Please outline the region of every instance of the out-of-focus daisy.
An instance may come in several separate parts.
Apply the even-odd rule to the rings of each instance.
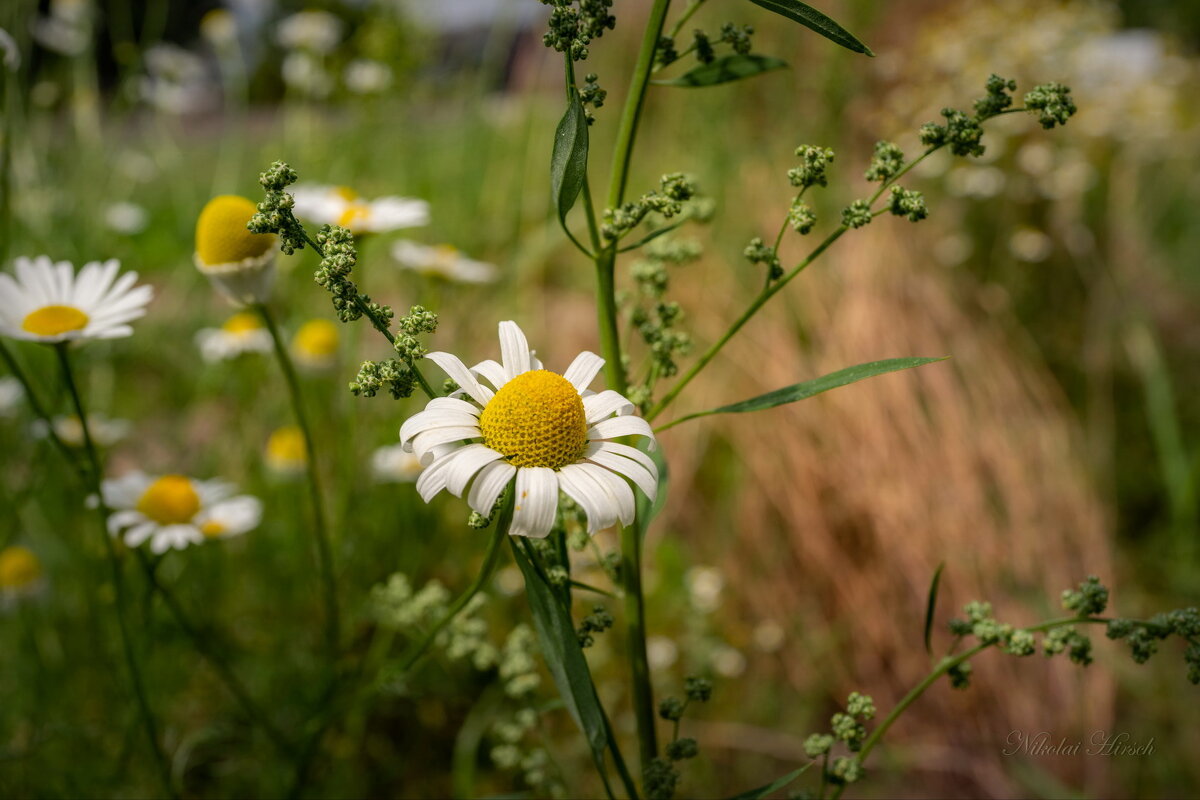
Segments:
[[[134,235],[142,232],[148,225],[148,214],[145,208],[132,202],[120,201],[109,205],[104,212],[104,220],[107,227],[116,232],[128,235]]]
[[[290,50],[304,50],[320,54],[326,54],[336,48],[342,37],[343,23],[338,17],[329,12],[317,10],[307,10],[290,15],[279,22],[276,31],[276,40],[283,47]]]
[[[338,225],[346,228],[356,235],[387,232],[400,229],[426,225],[429,221],[429,207],[427,202],[419,199],[394,196],[387,196],[369,200],[361,197],[352,189],[342,186],[302,185],[292,187],[291,192],[295,200],[294,211],[297,216],[318,224]]]
[[[265,448],[265,460],[269,469],[281,475],[290,476],[302,473],[307,465],[307,453],[305,437],[300,428],[294,425],[279,427],[269,435]]]
[[[15,71],[20,67],[21,61],[20,51],[15,40],[7,30],[0,28],[0,52],[3,56],[1,60],[5,68],[11,71]]]
[[[33,551],[23,546],[15,545],[0,549],[0,606],[8,606],[20,599],[36,595],[44,584],[42,564]]]
[[[403,445],[398,444],[381,447],[374,451],[371,458],[372,474],[377,482],[411,483],[416,480],[422,469],[419,458],[414,454],[405,449]]]
[[[109,418],[101,413],[89,413],[88,418],[88,427],[93,443],[100,447],[110,447],[128,436],[132,428],[132,423],[127,420]],[[70,446],[80,448],[85,447],[85,439],[79,417],[75,415],[55,416],[52,421],[54,433],[64,443]],[[30,426],[35,437],[44,438],[48,435],[48,427],[44,420],[37,420]]]
[[[108,522],[110,534],[121,537],[128,547],[137,547],[148,541],[152,552],[159,554],[201,543],[207,539],[226,538],[242,534],[256,527],[262,519],[262,505],[258,499],[250,496],[231,497],[234,489],[230,484],[216,480],[203,481],[176,474],[154,477],[135,470],[119,478],[102,482],[102,495],[107,506],[113,510]]]
[[[685,575],[685,579],[692,605],[701,612],[711,612],[720,606],[720,596],[725,584],[724,578],[718,569],[706,566],[697,566],[689,569]]]
[[[276,238],[274,234],[254,234],[245,227],[257,210],[255,204],[246,198],[234,195],[221,195],[210,200],[201,211],[197,222],[194,261],[199,270],[209,277],[220,291],[233,301],[240,304],[261,303],[267,299],[274,277],[275,248]]]
[[[318,57],[304,51],[290,52],[284,58],[281,65],[281,75],[287,87],[314,98],[323,98],[329,95],[334,87],[334,80]]]
[[[291,350],[296,363],[303,367],[313,370],[324,370],[336,365],[340,336],[338,325],[326,319],[314,319],[305,323],[298,329],[291,342]]]
[[[1019,260],[1032,263],[1041,262],[1048,258],[1053,253],[1053,241],[1046,233],[1031,227],[1020,227],[1012,234],[1009,241],[1009,248],[1012,254]]]
[[[173,44],[163,43],[149,48],[144,55],[146,74],[141,78],[138,88],[141,98],[160,111],[173,114],[193,113],[212,107],[217,101],[216,89],[203,59],[195,53]]]
[[[409,240],[399,240],[393,243],[391,252],[393,258],[402,268],[414,271],[426,276],[464,283],[487,283],[496,280],[497,274],[496,266],[469,258],[452,246],[443,244],[430,246]]]
[[[676,662],[678,655],[678,648],[674,641],[664,636],[650,636],[646,642],[648,662],[653,670],[666,670]]]
[[[24,390],[19,380],[10,376],[2,376],[0,380],[0,418],[6,418],[14,416],[24,397]]]
[[[657,495],[657,468],[646,453],[612,439],[633,435],[654,439],[649,423],[634,414],[635,405],[612,389],[593,394],[587,389],[605,362],[592,352],[580,353],[562,375],[546,370],[530,351],[525,335],[513,321],[499,323],[502,364],[488,359],[469,369],[456,356],[438,351],[427,355],[462,388],[449,397],[436,398],[402,425],[399,438],[426,466],[415,487],[426,502],[443,489],[460,498],[470,485],[467,502],[477,513],[490,514],[503,489],[515,480],[515,502],[510,534],[544,538],[554,525],[561,490],[586,513],[589,533],[620,523],[631,524],[635,513],[635,496],[626,479],[632,480],[651,499]],[[481,383],[476,376],[486,379],[496,390]]]
[[[200,33],[217,51],[223,51],[236,45],[238,34],[237,19],[229,9],[219,7],[206,12],[199,22]]]
[[[757,625],[753,632],[753,640],[757,648],[763,652],[768,653],[778,652],[786,641],[786,634],[783,628],[779,623],[772,620],[766,620]]]
[[[211,363],[231,359],[246,353],[269,353],[274,346],[269,332],[263,325],[259,316],[252,312],[243,311],[234,314],[219,328],[206,328],[197,332],[195,340],[205,361]]]
[[[118,279],[119,263],[115,258],[104,262],[89,262],[76,274],[70,262],[53,263],[49,257],[41,256],[35,259],[19,257],[15,260],[16,278],[0,273],[0,334],[14,338],[45,343],[126,337],[133,333],[128,323],[142,316],[153,294],[152,288],[146,285],[136,286],[137,272],[124,272]]]
[[[379,94],[385,91],[390,87],[393,77],[391,68],[382,62],[369,59],[355,59],[346,66],[343,75],[343,80],[347,88],[353,93],[363,95]]]
[[[36,18],[32,28],[33,35],[40,45],[54,52],[69,56],[81,54],[88,46],[92,28],[90,8],[85,0],[52,0],[49,7],[49,15]]]
[[[746,669],[747,661],[744,655],[737,649],[727,645],[721,645],[713,651],[711,659],[712,666],[715,672],[724,677],[733,678],[740,676]]]

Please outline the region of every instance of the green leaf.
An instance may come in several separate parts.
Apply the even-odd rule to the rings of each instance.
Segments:
[[[790,19],[808,28],[830,40],[852,51],[874,57],[874,53],[858,39],[829,17],[799,0],[749,0],[753,3]]]
[[[709,415],[723,413],[739,413],[763,410],[809,398],[820,393],[872,377],[896,371],[903,370],[943,360],[949,357],[931,358],[921,358],[913,357],[882,360],[863,364],[843,369],[812,380],[795,384],[737,403],[684,416],[656,429],[661,431],[688,420]]]
[[[811,762],[786,774],[769,784],[734,796],[731,800],[760,800],[770,794],[783,788],[791,783],[812,766]]]
[[[560,222],[566,228],[566,217],[581,192],[586,177],[589,143],[587,122],[583,107],[577,95],[573,93],[567,109],[556,129],[551,164],[551,180],[552,196]]]
[[[745,79],[770,71],[787,67],[787,63],[777,58],[751,54],[731,54],[700,65],[674,79],[652,81],[658,85],[692,88],[705,87]]]
[[[924,638],[925,647],[927,653],[931,653],[931,636],[941,575],[945,565],[944,561],[938,565],[933,577],[929,590],[925,617]]]
[[[606,785],[608,781],[604,760],[604,753],[608,739],[606,719],[597,697],[587,662],[579,645],[576,630],[568,609],[561,603],[540,569],[530,559],[516,537],[510,537],[515,559],[524,576],[526,589],[540,648],[566,708],[584,733],[599,771]]]

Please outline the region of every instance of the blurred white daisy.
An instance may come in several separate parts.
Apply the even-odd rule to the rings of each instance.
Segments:
[[[261,521],[262,503],[252,496],[233,496],[233,486],[220,480],[202,481],[176,474],[153,477],[136,470],[119,478],[102,482],[102,494],[106,505],[113,511],[108,521],[110,534],[121,537],[128,547],[137,547],[148,541],[152,552],[159,554],[201,543],[207,539],[226,538],[242,534],[256,527]]]
[[[670,638],[663,636],[649,636],[646,641],[647,657],[650,667],[655,670],[664,670],[670,668],[678,659],[678,647]]]
[[[219,7],[206,12],[200,21],[199,26],[201,36],[220,52],[237,45],[238,29],[236,16],[228,9]]]
[[[41,45],[51,51],[68,56],[79,55],[87,48],[92,31],[91,12],[86,0],[51,0],[48,16],[40,16],[33,21],[32,32],[35,40]]]
[[[282,47],[292,50],[305,50],[325,55],[336,48],[342,37],[343,23],[338,17],[329,12],[317,10],[306,10],[291,15],[280,21],[276,29],[276,40]]]
[[[340,334],[338,325],[327,319],[314,319],[306,322],[300,327],[292,338],[291,347],[293,358],[299,366],[316,371],[329,369],[336,364],[340,340]]]
[[[269,332],[263,325],[258,314],[246,311],[233,314],[220,328],[205,328],[197,332],[195,340],[203,359],[209,363],[231,359],[246,353],[270,353],[273,347],[273,342]]]
[[[1022,261],[1034,263],[1044,261],[1053,253],[1053,240],[1045,233],[1037,229],[1028,226],[1018,228],[1011,236],[1009,242],[1009,249],[1016,258]]]
[[[721,645],[713,651],[711,658],[712,667],[717,674],[729,678],[735,678],[743,674],[747,666],[747,661],[744,655],[737,649],[727,645]]]
[[[234,195],[220,195],[209,201],[199,215],[196,228],[194,262],[199,270],[210,278],[219,291],[232,301],[239,304],[262,303],[268,298],[274,278],[275,248],[275,234],[254,234],[245,227],[257,210],[256,204],[246,198]]]
[[[21,59],[19,48],[15,40],[7,30],[0,28],[0,53],[3,57],[0,60],[7,69],[11,71],[15,71],[20,67]]]
[[[414,271],[426,276],[467,283],[487,283],[496,280],[497,274],[496,267],[487,263],[470,259],[452,246],[443,244],[434,246],[425,245],[409,240],[399,240],[393,243],[391,252],[393,258],[402,268]]]
[[[304,435],[300,428],[294,425],[288,425],[279,428],[271,433],[265,446],[264,459],[269,469],[277,474],[290,477],[303,473],[308,463],[306,443]]]
[[[14,416],[24,397],[24,389],[19,380],[10,376],[2,376],[0,380],[0,418],[6,418]]]
[[[148,49],[144,55],[145,73],[140,79],[137,87],[141,99],[160,111],[172,114],[182,114],[193,113],[213,107],[218,101],[215,84],[210,76],[204,60],[197,54],[173,44],[161,43]]]
[[[370,200],[361,197],[349,187],[299,184],[290,190],[295,200],[294,214],[318,225],[327,224],[345,227],[354,234],[377,233],[427,225],[429,221],[429,204],[423,200],[396,196],[387,196]]]
[[[721,594],[725,584],[724,578],[719,570],[713,567],[703,566],[697,566],[689,569],[685,576],[691,602],[698,611],[705,612],[710,612],[719,607]]]
[[[127,337],[133,332],[128,323],[142,316],[154,292],[149,285],[135,286],[137,272],[124,272],[118,279],[119,263],[115,258],[104,262],[89,262],[76,274],[70,262],[53,263],[46,255],[33,259],[18,257],[15,261],[16,278],[0,273],[0,334],[14,338],[45,343]]]
[[[134,235],[142,232],[148,225],[148,213],[144,207],[131,202],[122,201],[110,204],[104,211],[104,220],[107,227],[116,232],[128,235]]]
[[[23,546],[15,545],[0,549],[0,608],[9,607],[18,600],[36,595],[44,585],[44,572],[40,561],[33,551]]]
[[[643,451],[611,440],[632,435],[647,437],[654,446],[653,432],[645,420],[634,415],[634,405],[614,390],[591,393],[588,388],[605,361],[591,352],[580,353],[562,375],[546,370],[531,352],[522,330],[512,321],[499,323],[502,364],[488,359],[469,369],[455,356],[439,351],[427,355],[461,387],[452,396],[432,399],[423,411],[408,419],[400,429],[400,442],[415,453],[425,467],[415,487],[426,502],[443,489],[460,498],[470,485],[467,504],[480,514],[489,514],[504,489],[515,480],[515,502],[510,534],[545,538],[554,525],[561,490],[587,514],[589,533],[635,520],[635,499],[627,477],[650,498],[657,496],[657,466]],[[475,377],[484,378],[496,388],[490,389]]]
[[[347,88],[353,93],[363,95],[379,94],[388,89],[392,83],[393,75],[391,68],[382,62],[369,59],[355,59],[348,64],[343,73],[343,80]]]
[[[405,449],[403,445],[397,444],[379,448],[374,451],[371,458],[372,475],[377,482],[386,482],[409,483],[414,482],[420,474],[422,468],[418,457],[413,453]]]
[[[321,62],[319,58],[305,51],[289,52],[284,58],[281,65],[281,75],[285,83],[291,88],[313,98],[323,98],[328,96],[334,88],[334,80]]]
[[[100,447],[109,447],[126,438],[132,429],[132,423],[127,420],[110,418],[100,413],[89,413],[87,417],[89,430],[93,443]],[[55,416],[52,421],[54,433],[64,443],[70,446],[80,448],[85,447],[84,430],[77,415]],[[48,435],[49,427],[44,420],[35,420],[31,425],[31,431],[35,437],[44,438]]]

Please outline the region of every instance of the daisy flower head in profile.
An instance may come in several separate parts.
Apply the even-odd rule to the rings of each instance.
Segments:
[[[120,267],[118,260],[86,263],[77,273],[69,262],[52,262],[49,257],[40,256],[34,259],[19,257],[14,261],[15,277],[0,273],[0,333],[13,338],[50,344],[66,342],[127,337],[134,332],[128,323],[143,316],[153,295],[152,287],[145,285],[136,286],[137,272],[128,272],[118,275]]]
[[[270,353],[274,345],[269,332],[262,323],[258,314],[246,311],[239,311],[227,319],[220,328],[205,328],[197,332],[195,340],[204,361],[210,363],[232,359],[247,353]]]
[[[274,277],[275,250],[276,238],[275,234],[256,234],[247,229],[247,223],[257,211],[256,205],[247,198],[235,195],[220,195],[210,200],[201,211],[196,224],[194,263],[200,271],[210,278],[219,291],[236,304],[243,305],[265,302],[269,296]]]
[[[89,413],[87,417],[88,421],[88,431],[94,445],[98,447],[110,447],[126,438],[132,429],[132,422],[125,420],[112,418],[100,413]],[[56,436],[66,445],[82,449],[86,444],[83,428],[78,415],[61,415],[53,417],[52,428]],[[40,419],[31,424],[31,433],[38,438],[47,438],[52,426]]]
[[[137,547],[149,541],[151,551],[158,554],[215,539],[237,536],[257,527],[262,518],[262,503],[252,496],[233,496],[233,486],[220,480],[201,481],[177,474],[151,476],[137,470],[115,479],[103,481],[101,492],[105,503],[112,511],[108,521],[109,533],[120,537],[128,547]]]
[[[393,243],[391,253],[393,258],[401,268],[413,271],[425,276],[454,282],[471,283],[490,283],[497,279],[497,271],[494,265],[468,258],[455,247],[444,244],[431,246],[408,240],[399,240]]]
[[[545,538],[554,526],[560,490],[586,513],[589,533],[635,520],[635,498],[627,478],[651,499],[656,496],[658,475],[654,462],[641,450],[612,440],[630,435],[646,437],[654,445],[653,431],[628,399],[611,389],[596,393],[587,390],[605,361],[591,352],[580,353],[562,375],[546,370],[531,351],[522,330],[511,320],[499,323],[501,362],[486,360],[469,369],[456,356],[438,351],[427,355],[462,388],[449,397],[431,399],[424,410],[407,420],[400,429],[400,442],[417,456],[425,467],[415,487],[426,502],[443,489],[460,498],[466,491],[468,505],[478,513],[489,516],[504,489],[515,480],[513,515],[510,534]]]
[[[376,482],[412,483],[417,479],[422,470],[419,458],[399,443],[378,448],[372,454],[371,460],[372,474]]]
[[[314,371],[328,370],[336,365],[340,340],[339,328],[335,323],[326,319],[314,319],[306,322],[298,329],[291,341],[291,350],[294,359],[299,366]]]
[[[383,233],[401,229],[427,225],[430,219],[428,202],[419,199],[395,196],[366,199],[350,188],[342,186],[310,185],[300,184],[289,188],[294,200],[293,210],[296,216],[319,225],[329,224],[346,228],[357,237],[372,233]]]

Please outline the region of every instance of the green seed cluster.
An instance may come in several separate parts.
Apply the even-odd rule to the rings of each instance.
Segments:
[[[605,632],[613,626],[615,622],[614,618],[603,605],[595,605],[591,614],[582,619],[576,633],[581,648],[591,647],[595,641],[595,635]]]
[[[256,234],[275,233],[278,237],[281,251],[289,255],[305,247],[306,240],[303,228],[293,214],[294,200],[285,190],[298,179],[298,174],[284,161],[276,161],[258,177],[266,195],[257,206],[258,212],[247,222],[247,228]]]
[[[589,55],[588,46],[593,39],[600,38],[605,31],[615,28],[616,18],[611,14],[612,0],[542,0],[542,4],[552,6],[547,32],[543,35],[543,43],[558,52],[566,53],[573,61],[584,61]]]
[[[695,185],[682,173],[670,173],[662,176],[659,190],[653,190],[642,195],[639,199],[624,204],[617,208],[606,209],[603,214],[605,221],[601,227],[601,232],[605,239],[612,241],[618,240],[635,228],[651,213],[656,213],[664,219],[670,219],[681,213],[684,208],[684,202],[689,200],[695,195]]]
[[[671,695],[660,702],[658,712],[661,718],[673,723],[673,735],[665,750],[666,756],[653,759],[645,768],[644,779],[647,797],[668,800],[673,796],[680,777],[677,763],[697,756],[700,750],[694,738],[679,736],[679,726],[686,710],[691,703],[704,703],[711,699],[713,688],[710,680],[697,676],[690,676],[685,679],[685,700]]]
[[[802,145],[795,150],[795,155],[801,159],[801,165],[789,169],[788,174],[789,180],[794,187],[807,188],[811,186],[827,187],[827,167],[833,162],[835,155],[832,149],[809,145]]]
[[[894,143],[886,141],[878,141],[875,146],[873,156],[865,175],[868,181],[884,182],[893,178],[904,168],[905,158],[903,151]]]
[[[655,66],[662,67],[673,63],[690,52],[699,64],[709,64],[716,60],[718,46],[725,45],[736,54],[749,54],[752,48],[752,37],[755,31],[751,25],[738,25],[732,22],[727,22],[722,24],[716,36],[701,29],[695,29],[692,33],[692,44],[680,52],[674,38],[667,36],[660,37],[655,52]]]
[[[851,754],[860,752],[867,735],[865,723],[875,717],[877,709],[871,696],[852,691],[846,700],[845,711],[836,712],[830,719],[830,731],[810,734],[804,742],[805,754],[812,759],[824,758],[829,759],[835,745],[840,741]],[[862,777],[863,771],[857,757],[851,755],[832,758],[823,774],[824,781],[836,785],[843,785],[855,782]]]

